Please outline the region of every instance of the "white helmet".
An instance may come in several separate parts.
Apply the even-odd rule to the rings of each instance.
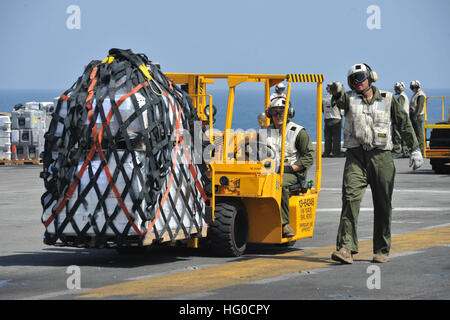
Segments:
[[[412,82],[411,80],[410,87],[411,89],[415,88],[419,88],[421,87],[421,83],[417,80],[413,80]]]
[[[266,116],[270,118],[272,117],[271,110],[273,108],[280,108],[284,109],[286,104],[286,98],[284,97],[277,97],[272,100],[269,107],[266,111]],[[292,108],[291,103],[289,103],[288,114],[288,118],[290,119],[294,117],[295,115],[295,111],[293,107]]]
[[[284,108],[286,103],[286,98],[282,97],[277,97],[274,99],[270,102],[270,107],[280,107]]]
[[[368,79],[370,83],[376,82],[377,78],[377,74],[370,67],[370,66],[364,63],[357,63],[350,68],[347,75],[348,84],[350,88],[353,88],[352,84],[362,82]]]
[[[257,118],[258,124],[259,124],[261,128],[265,126],[266,118],[264,111],[263,113],[258,114]]]
[[[405,86],[404,82],[396,82],[394,86],[394,89],[399,89],[400,91],[404,91],[405,87]]]
[[[283,89],[284,91],[285,87],[285,86],[283,82],[278,83],[275,87],[275,89]]]

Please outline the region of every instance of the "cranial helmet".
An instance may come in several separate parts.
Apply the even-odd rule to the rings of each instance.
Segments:
[[[412,82],[411,80],[410,86],[411,91],[413,89],[419,88],[421,87],[421,83],[417,80],[413,80]]]
[[[277,97],[271,100],[269,108],[266,111],[266,113],[267,117],[272,118],[271,109],[279,108],[281,108],[284,110],[286,103],[286,98],[282,97]],[[288,109],[288,118],[290,119],[294,117],[295,115],[295,109],[290,106]]]
[[[285,89],[285,86],[283,82],[278,83],[275,87],[275,89]]]
[[[368,79],[370,84],[377,81],[377,73],[370,68],[370,66],[364,63],[357,63],[350,68],[348,72],[347,77],[349,87],[353,89],[353,85],[359,83],[360,83]]]
[[[405,84],[402,82],[396,82],[394,86],[394,89],[399,89],[400,91],[404,91],[405,87]]]

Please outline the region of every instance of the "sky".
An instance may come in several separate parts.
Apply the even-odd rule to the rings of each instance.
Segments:
[[[145,53],[152,61],[158,61],[165,72],[280,74],[295,73],[323,73],[326,82],[339,81],[346,83],[347,70],[355,63],[366,62],[378,73],[377,87],[392,88],[395,82],[402,81],[408,85],[411,80],[419,80],[425,88],[450,88],[450,0],[384,0],[322,0],[312,1],[290,0],[281,1],[251,0],[173,0],[169,1],[137,0],[120,1],[114,0],[79,1],[75,0],[0,0],[0,38],[2,42],[0,65],[0,89],[62,89],[70,87],[81,74],[84,66],[92,60],[101,60],[106,57],[110,48],[132,49],[135,53]],[[72,11],[74,5],[78,10]]]

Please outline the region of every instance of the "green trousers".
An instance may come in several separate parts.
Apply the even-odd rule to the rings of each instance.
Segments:
[[[373,241],[373,253],[388,255],[390,250],[391,242],[391,227],[392,207],[391,203],[394,183],[395,172],[395,168],[390,151],[385,151],[377,149],[366,151],[361,147],[346,150],[346,160],[343,177],[342,194],[342,208],[340,222],[338,230],[336,246],[337,250],[345,247],[354,253],[358,252],[357,224],[361,201],[365,193],[367,185],[371,187],[374,210]]]
[[[284,173],[283,176],[282,187],[281,208],[282,225],[288,224],[290,220],[289,217],[289,199],[290,195],[288,187],[298,183],[298,175],[294,173]]]
[[[324,156],[330,156],[331,151],[335,155],[341,154],[341,137],[342,123],[341,119],[325,119],[324,137],[325,139]]]
[[[401,152],[405,153],[410,152],[409,148],[408,148],[406,143],[402,138],[399,131],[394,126],[392,133],[392,137],[393,147],[392,151],[395,153],[401,153]]]
[[[423,132],[424,116],[424,115],[417,115],[416,118],[417,119],[411,118],[411,122],[417,138],[422,155],[424,152]]]

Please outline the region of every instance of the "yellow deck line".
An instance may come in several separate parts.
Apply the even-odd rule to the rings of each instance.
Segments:
[[[79,298],[102,298],[118,296],[141,299],[150,298],[160,298],[186,295],[206,291],[210,291],[230,286],[243,284],[255,281],[307,270],[329,266],[335,263],[330,258],[331,252],[335,249],[334,245],[293,252],[229,263],[197,270],[188,271],[159,277],[116,284],[85,291],[78,295]],[[438,246],[450,243],[450,225],[406,234],[397,235],[392,237],[392,243],[391,254],[395,254]],[[359,241],[359,254],[354,256],[354,260],[366,260],[372,258],[372,240]]]

